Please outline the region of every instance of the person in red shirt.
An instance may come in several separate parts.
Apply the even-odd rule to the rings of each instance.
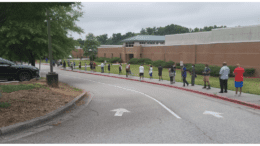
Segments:
[[[243,74],[245,71],[243,70],[245,69],[239,66],[241,65],[237,64],[235,69],[233,73],[235,76],[235,82],[236,92],[235,96],[236,96],[238,91],[238,86],[240,89],[240,95],[238,96],[242,96],[241,95],[243,84]]]

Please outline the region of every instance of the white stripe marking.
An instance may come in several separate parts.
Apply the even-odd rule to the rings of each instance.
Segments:
[[[181,118],[167,107],[159,101],[148,95],[144,93],[134,90],[125,88],[118,86],[113,85],[104,83],[100,83],[103,84],[105,84],[110,86],[114,86],[115,87],[120,88],[134,92],[136,92],[144,95],[150,98],[155,101],[159,104],[174,116],[179,119],[181,119]],[[93,82],[97,82],[95,81],[90,80],[86,79],[82,79],[84,80],[92,81]],[[76,77],[74,78],[77,78],[81,79],[83,78]],[[63,76],[67,76],[69,75],[65,75]]]

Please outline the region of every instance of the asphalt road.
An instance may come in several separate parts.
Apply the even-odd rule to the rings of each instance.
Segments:
[[[30,130],[26,132],[8,137],[2,137],[2,142],[9,143],[105,143],[130,143],[134,144],[139,143],[173,143],[221,143],[260,143],[260,114],[259,110],[251,110],[240,105],[224,101],[201,95],[162,86],[126,80],[73,72],[64,71],[54,68],[54,71],[60,75],[58,80],[93,93],[94,97],[88,106],[84,107],[71,118],[67,118],[58,126],[43,126],[42,130]],[[42,70],[41,74],[45,77],[47,72],[49,72],[49,66],[41,66]],[[120,108],[130,111],[122,113],[118,112],[116,117],[116,111],[111,111]],[[210,114],[210,112],[215,112],[221,114]]]

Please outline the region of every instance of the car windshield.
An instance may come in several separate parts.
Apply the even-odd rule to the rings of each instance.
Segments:
[[[15,65],[17,64],[13,62],[2,58],[0,58],[0,62],[2,60],[9,64]]]

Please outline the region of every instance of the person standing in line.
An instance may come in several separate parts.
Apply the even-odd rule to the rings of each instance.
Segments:
[[[85,71],[87,71],[87,63],[85,61]]]
[[[173,78],[171,68],[168,69],[170,80],[170,84],[172,84],[173,80],[172,82]]]
[[[79,64],[79,69],[81,69],[81,61]]]
[[[70,61],[68,59],[67,64],[68,62],[68,66],[70,66]]]
[[[120,62],[119,69],[119,76],[122,71],[122,64]]]
[[[158,70],[159,81],[162,80],[163,82],[162,75],[162,71],[163,69],[161,65],[159,65]]]
[[[127,64],[125,70],[126,68],[126,77],[128,77],[129,72],[130,68],[130,64]]]
[[[141,76],[143,80],[144,78],[144,68],[142,63],[140,67],[139,68],[139,72],[140,80],[141,82]]]
[[[66,69],[66,64],[65,59],[63,65],[64,69]]]
[[[108,65],[108,70],[110,75],[110,62]]]
[[[102,61],[101,66],[101,73],[104,73],[104,63]]]
[[[192,69],[190,74],[191,76],[191,86],[194,86],[195,84],[195,79],[197,76],[195,70],[195,64],[192,64]]]
[[[189,84],[186,79],[187,73],[186,72],[187,70],[184,64],[182,70],[183,71],[182,75],[183,81],[183,87],[185,87],[185,83],[186,83],[188,87]]]
[[[93,69],[95,73],[96,69],[95,71],[96,68],[96,64],[94,60],[93,62]]]
[[[71,69],[73,72],[73,62],[71,62]]]
[[[76,64],[74,60],[74,62],[74,68],[75,70],[75,66]]]
[[[227,93],[227,83],[230,72],[230,70],[228,66],[227,68],[227,63],[225,62],[223,62],[223,67],[220,69],[219,76],[221,91],[218,93],[223,93],[223,87],[225,90],[224,92]]]
[[[171,84],[172,84],[176,81],[173,81],[173,77],[175,76],[174,64],[172,64],[171,68],[170,66],[168,73],[169,71],[170,83]]]
[[[237,63],[235,70],[234,69],[233,73],[235,76],[235,82],[236,92],[235,97],[237,95],[238,89],[239,88],[240,88],[240,92],[239,96],[241,96],[242,89],[243,85],[243,73],[245,72],[244,68],[240,67],[239,63],[238,65]]]
[[[150,67],[149,71],[150,79],[152,79],[153,68],[151,64]]]
[[[174,72],[173,77],[173,83],[175,83],[176,70],[176,68],[175,64],[172,64],[173,72]]]
[[[208,68],[208,64],[206,64],[203,72],[204,78],[204,85],[203,89],[206,89],[206,82],[208,83],[208,88],[207,89],[211,89],[210,86],[209,80],[210,72],[211,71],[209,67]]]
[[[93,68],[93,64],[91,60],[90,62],[90,69],[92,72]]]

